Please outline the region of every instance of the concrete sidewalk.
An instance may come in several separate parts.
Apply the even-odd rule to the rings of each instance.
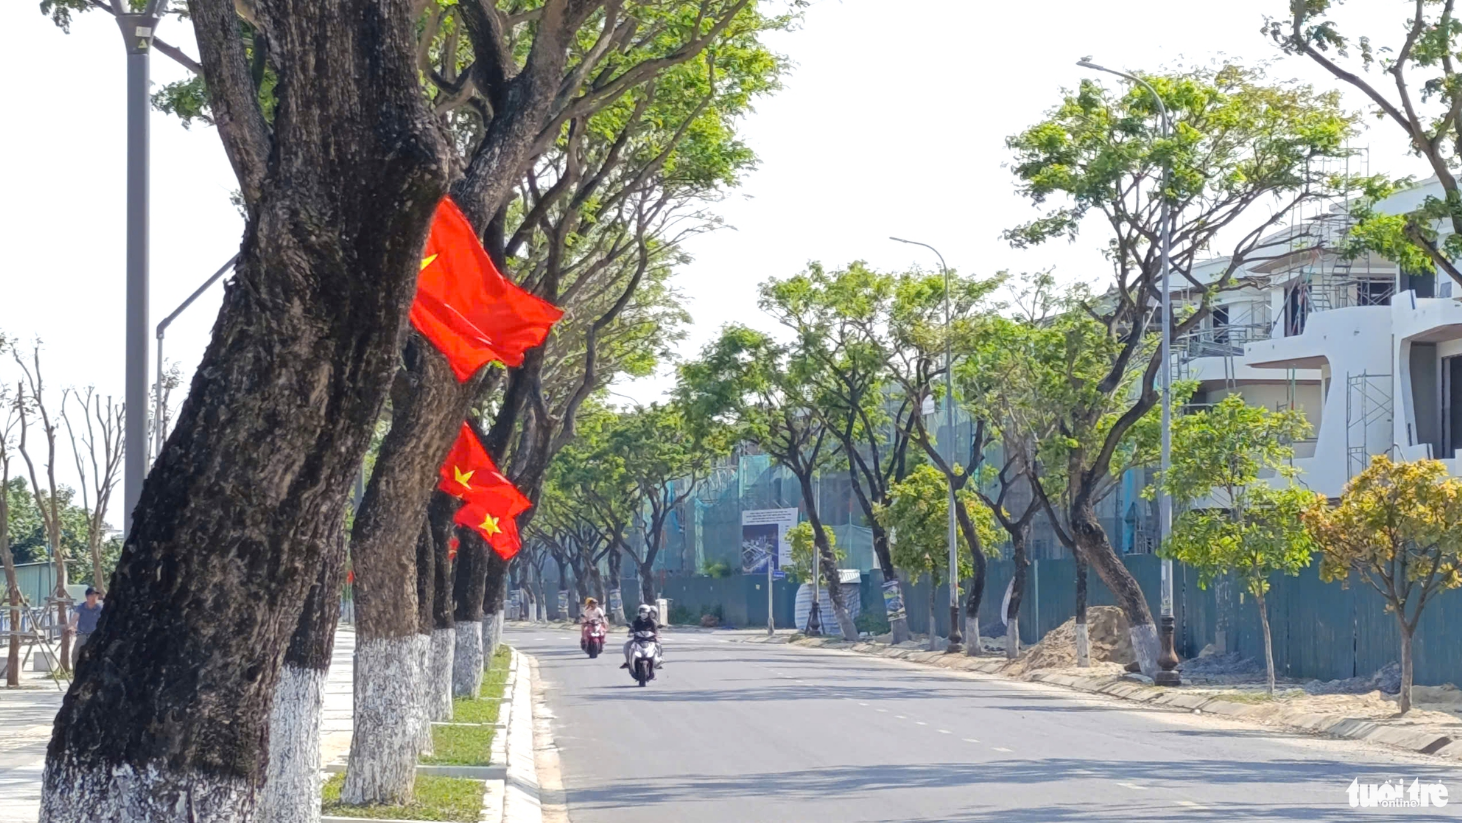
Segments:
[[[53,722],[64,696],[49,681],[32,679],[25,688],[12,690],[0,689],[0,823],[37,823],[39,812],[41,783],[47,745],[51,736]],[[341,759],[348,752],[352,733],[354,631],[352,627],[343,627],[337,632],[332,664],[327,681],[322,720],[321,754],[324,762]]]

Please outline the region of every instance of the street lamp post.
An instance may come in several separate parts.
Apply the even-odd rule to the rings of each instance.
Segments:
[[[951,321],[951,273],[941,253],[930,244],[893,237],[889,238],[894,241],[923,247],[933,251],[940,260],[945,286],[945,376],[946,389],[945,406],[946,433],[944,447],[946,464],[952,471],[954,466],[954,405]],[[948,485],[948,515],[947,532],[950,629],[946,653],[963,653],[964,647],[959,617],[959,584],[956,525],[956,498],[952,477]],[[933,637],[934,626],[930,626],[930,632]],[[972,638],[970,642],[978,642],[978,638]]]
[[[156,28],[165,10],[166,0],[149,0],[141,12],[116,15],[127,53],[127,124],[126,267],[125,385],[126,417],[124,428],[124,533],[130,533],[132,518],[148,468],[147,416],[148,412],[147,340],[149,285],[149,113],[150,51]]]
[[[232,269],[237,261],[239,255],[235,255],[185,299],[177,308],[157,325],[155,333],[156,341],[156,371],[153,407],[154,434],[152,455],[154,460],[160,454],[164,439],[162,420],[163,345],[166,328],[207,289]]]
[[[1161,446],[1160,471],[1165,479],[1171,466],[1172,407],[1171,390],[1171,302],[1170,279],[1171,208],[1167,193],[1170,171],[1170,163],[1164,162],[1162,180],[1160,222],[1161,338],[1160,342],[1161,372]],[[1181,679],[1176,669],[1179,661],[1174,646],[1173,571],[1171,559],[1164,557],[1161,561],[1161,633],[1162,650],[1158,660],[1160,668],[1153,680],[1157,685],[1180,685]],[[1145,80],[1132,74],[1104,67],[1084,58],[1076,64],[1081,67],[1116,75],[1143,87],[1153,97],[1159,110],[1163,140],[1171,139],[1171,125],[1165,105],[1155,88]],[[1161,486],[1157,489],[1160,544],[1169,540],[1172,524],[1172,505],[1171,498]]]

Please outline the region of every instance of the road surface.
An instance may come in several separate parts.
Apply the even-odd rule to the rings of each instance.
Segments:
[[[749,821],[909,822],[928,821],[1062,823],[1066,821],[1191,820],[1231,821],[1455,820],[1462,816],[1462,771],[1441,761],[1352,742],[1294,736],[1221,719],[1143,707],[1037,684],[1013,682],[853,654],[745,643],[711,633],[666,634],[666,671],[647,687],[639,689],[612,653],[591,662],[577,648],[577,634],[558,630],[508,630],[504,640],[536,658],[552,722],[569,818],[574,823],[738,823]],[[1354,778],[1442,780],[1453,800],[1445,809],[1350,809],[1346,790]]]

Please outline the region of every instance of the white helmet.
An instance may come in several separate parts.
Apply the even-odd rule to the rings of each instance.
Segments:
[[[638,614],[641,616],[646,616],[651,613],[652,607],[647,604],[641,604],[638,608]]]

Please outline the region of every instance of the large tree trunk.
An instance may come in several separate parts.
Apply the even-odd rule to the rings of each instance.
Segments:
[[[1007,658],[1012,660],[1018,657],[1020,649],[1019,616],[1026,584],[1028,568],[1027,548],[1029,533],[1029,524],[1019,525],[1011,532],[1013,569],[1013,584],[1009,604],[1005,615],[1007,640],[1006,653]]]
[[[1075,639],[1077,666],[1085,668],[1090,666],[1089,636],[1087,625],[1087,584],[1088,580],[1087,565],[1079,552],[1073,552],[1076,570],[1075,617]]]
[[[321,818],[321,757],[319,748],[324,691],[333,654],[335,632],[340,612],[340,591],[344,575],[345,540],[343,522],[334,546],[321,563],[317,581],[310,591],[284,657],[284,664],[274,692],[269,725],[269,756],[266,782],[259,796],[256,818],[260,823],[313,823]]]
[[[483,592],[483,665],[490,665],[501,639],[502,617],[502,608],[509,562],[500,557],[495,551],[489,551],[486,560],[486,571]]]
[[[1412,706],[1413,668],[1413,629],[1408,624],[1404,615],[1405,611],[1404,606],[1394,609],[1397,616],[1400,639],[1400,662],[1401,672],[1400,689],[1398,697],[1400,714],[1406,714]]]
[[[957,522],[971,554],[973,575],[965,606],[965,644],[967,656],[979,656],[981,649],[978,614],[981,607],[988,573],[988,563],[974,523],[966,507],[958,504],[955,509]]]
[[[886,586],[899,587],[899,581],[891,557],[886,530],[870,517],[874,551]],[[891,640],[894,645],[910,640],[911,636],[907,621],[906,607],[901,615],[888,615],[892,635]],[[903,602],[901,592],[898,599]]]
[[[484,664],[483,653],[483,618],[482,609],[486,579],[488,556],[492,552],[480,535],[473,529],[459,529],[460,541],[454,577],[453,599],[454,603],[455,638],[452,683],[454,697],[475,699],[480,696]]]
[[[434,491],[428,509],[428,521],[435,558],[433,581],[431,647],[431,667],[426,684],[428,716],[433,721],[450,721],[453,716],[453,693],[452,689],[456,634],[454,625],[453,572],[450,550],[450,541],[453,535],[453,516],[457,507],[455,499],[441,491]]]
[[[424,105],[415,66],[415,27],[408,0],[281,0],[265,5],[271,66],[279,75],[272,146],[231,158],[258,176],[245,186],[249,216],[235,275],[177,423],[146,479],[97,632],[92,637],[54,728],[44,780],[41,819],[52,823],[135,820],[208,823],[251,819],[268,760],[268,724],[282,656],[336,529],[398,361],[402,334],[430,218],[446,183],[444,148]],[[190,6],[210,91],[226,133],[240,134],[245,109],[227,122],[227,81],[246,71],[233,2],[194,0]],[[267,155],[267,171],[251,164]]]
[[[1069,521],[1076,548],[1097,572],[1099,576],[1116,598],[1128,620],[1132,645],[1142,673],[1152,678],[1157,672],[1157,658],[1160,652],[1158,636],[1146,599],[1134,578],[1115,552],[1099,522],[1085,490],[1079,490],[1071,506]]]

